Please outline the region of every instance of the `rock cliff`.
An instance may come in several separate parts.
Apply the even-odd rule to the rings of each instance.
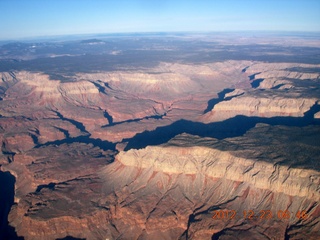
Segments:
[[[253,63],[244,70],[248,77],[252,88],[240,89],[236,89],[231,93],[226,94],[223,99],[213,106],[211,111],[200,117],[200,121],[207,122],[205,123],[220,121],[240,115],[263,117],[289,116],[296,117],[303,117],[311,108],[316,106],[319,100],[320,93],[317,84],[319,83],[320,75],[317,71],[318,65],[298,64],[288,64],[284,63],[278,64]]]
[[[250,61],[223,61],[221,62],[196,64],[164,63],[146,69],[78,73],[68,82],[53,79],[44,73],[19,71],[1,73],[2,79],[0,86],[0,139],[1,143],[0,164],[1,176],[14,176],[14,195],[7,197],[14,200],[8,219],[10,226],[14,228],[18,236],[23,236],[26,240],[57,239],[69,236],[77,238],[98,239],[249,239],[316,239],[319,232],[319,148],[319,80],[318,65],[287,63],[278,64]],[[0,212],[9,210],[0,205]]]
[[[251,116],[266,117],[282,116],[303,117],[306,112],[310,110],[312,106],[317,105],[318,98],[308,99],[310,98],[286,98],[278,96],[273,97],[273,96],[268,97],[264,96],[259,98],[251,96],[243,95],[243,96],[234,98],[228,101],[223,101],[216,105],[211,112],[202,118],[206,122],[219,121],[227,119],[239,115]]]
[[[285,236],[295,239],[316,239],[320,227],[317,218],[319,210],[319,170],[307,169],[305,164],[295,167],[306,152],[317,162],[317,149],[308,139],[308,134],[314,132],[312,128],[296,128],[299,139],[295,139],[295,144],[300,147],[299,152],[283,152],[283,149],[291,148],[293,143],[289,139],[294,138],[289,128],[272,127],[267,125],[259,125],[243,137],[228,139],[221,141],[209,138],[202,138],[185,134],[177,136],[166,144],[159,146],[148,147],[140,150],[131,150],[119,153],[114,164],[107,167],[102,171],[102,177],[112,185],[107,187],[107,191],[114,192],[114,198],[118,203],[114,215],[123,224],[127,225],[134,224],[142,228],[140,237],[148,239],[157,235],[156,239],[170,236],[171,239],[208,239],[212,237],[231,237],[235,239],[249,238],[253,236],[257,239],[281,239]],[[235,212],[236,217],[225,216],[215,217],[216,211]],[[297,219],[298,213],[304,210],[308,213],[308,220]],[[250,221],[245,214],[249,211],[255,212],[254,218]],[[274,136],[272,138],[260,139],[261,133]],[[267,219],[262,214],[267,210],[273,216]],[[138,216],[135,222],[131,222],[131,216]],[[283,212],[290,213],[290,217],[282,216]],[[295,229],[298,225],[301,231],[298,235]],[[245,233],[241,231],[251,229]],[[159,223],[160,218],[164,221]]]
[[[257,239],[281,239],[285,238],[296,239],[316,239],[320,228],[318,218],[320,209],[318,203],[320,199],[319,185],[320,181],[318,143],[312,142],[310,135],[319,133],[319,127],[310,127],[296,128],[293,134],[291,127],[270,126],[261,123],[243,136],[221,140],[185,134],[178,135],[165,144],[157,146],[151,146],[138,150],[121,151],[115,158],[115,162],[107,165],[102,164],[95,174],[97,160],[92,159],[84,165],[80,152],[69,151],[82,159],[75,162],[66,162],[57,154],[55,165],[46,160],[47,165],[60,169],[73,169],[73,176],[66,175],[68,171],[64,171],[50,177],[49,169],[41,173],[38,164],[45,161],[40,159],[27,167],[31,172],[38,172],[34,182],[47,178],[46,183],[37,187],[35,192],[21,195],[19,203],[13,207],[9,217],[11,223],[19,233],[23,233],[25,239],[55,239],[68,235],[81,238],[94,239],[209,239],[218,237],[239,239],[248,238],[253,236]],[[75,177],[82,167],[88,169],[86,174],[82,169],[82,177]],[[68,146],[59,146],[60,151]],[[313,159],[313,164],[305,159]],[[266,137],[260,138],[263,133]]]

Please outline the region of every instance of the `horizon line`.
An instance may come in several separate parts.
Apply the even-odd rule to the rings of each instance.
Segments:
[[[320,31],[303,30],[215,30],[211,31],[143,31],[121,32],[108,32],[86,33],[75,33],[65,34],[45,35],[29,36],[13,38],[0,38],[0,42],[21,41],[41,40],[59,38],[75,37],[96,36],[102,35],[106,36],[121,35],[125,36],[128,35],[142,34],[146,35],[151,34],[149,35],[164,34],[185,34],[189,35],[196,34],[208,34],[221,33],[225,34],[230,33],[258,33],[275,34],[279,35],[286,34],[319,34],[320,37]]]

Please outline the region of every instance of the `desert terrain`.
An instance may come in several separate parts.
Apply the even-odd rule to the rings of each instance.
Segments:
[[[318,36],[242,36],[209,34],[205,35],[103,36],[93,39],[49,42],[7,43],[0,46],[0,138],[1,142],[0,165],[1,238],[35,240],[66,239],[263,239],[318,239],[320,231],[320,140],[320,41]]]

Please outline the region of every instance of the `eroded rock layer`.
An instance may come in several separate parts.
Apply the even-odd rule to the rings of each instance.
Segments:
[[[287,236],[291,239],[317,239],[320,227],[318,217],[320,207],[318,202],[320,198],[319,186],[320,176],[319,171],[294,166],[297,161],[292,161],[292,157],[300,160],[307,151],[314,162],[320,162],[317,154],[320,146],[309,141],[309,134],[314,132],[315,128],[295,128],[296,133],[292,136],[289,128],[277,127],[271,127],[267,125],[260,125],[242,137],[229,139],[222,141],[183,134],[178,136],[161,146],[149,147],[139,150],[133,150],[119,153],[113,166],[106,167],[103,173],[108,182],[113,182],[113,190],[120,206],[116,209],[120,214],[121,221],[126,222],[130,215],[137,216],[139,198],[143,202],[142,206],[150,205],[149,210],[145,208],[142,214],[144,234],[148,240],[151,236],[164,236],[174,229],[180,228],[180,237],[185,236],[191,239],[208,239],[212,237],[232,235],[234,239],[249,238],[253,236],[257,239],[281,239]],[[213,218],[217,211],[229,211],[229,217],[223,216]],[[303,220],[297,218],[300,211],[306,211],[309,217]],[[255,213],[255,218],[250,221],[244,213],[251,210]],[[301,148],[299,152],[282,151],[294,146]],[[166,218],[160,226],[154,227],[156,220]],[[260,138],[262,133],[272,135],[273,139]],[[270,219],[261,215],[267,211],[271,214]],[[294,135],[299,136],[293,143],[289,141]],[[282,214],[287,211],[290,216],[284,219]],[[299,226],[301,231],[298,235],[294,229]],[[238,231],[251,230],[238,236]],[[236,217],[230,218],[231,212],[235,212]],[[184,226],[180,224],[187,219]],[[178,239],[178,235],[171,238]],[[319,138],[319,126],[317,132]]]
[[[146,69],[83,73],[79,72],[66,82],[51,79],[48,75],[39,72],[17,71],[1,73],[0,96],[0,131],[1,151],[0,155],[1,179],[7,177],[14,189],[0,188],[0,191],[11,193],[0,210],[8,213],[9,226],[14,227],[17,235],[27,240],[56,239],[68,237],[94,239],[249,239],[317,239],[319,232],[319,170],[319,125],[320,101],[318,65],[287,63],[276,64],[250,61],[224,61],[200,64],[164,63]]]
[[[257,239],[282,239],[286,237],[293,239],[316,239],[320,228],[318,216],[320,209],[319,203],[320,197],[319,187],[320,175],[317,168],[311,169],[302,162],[298,163],[307,157],[319,164],[319,144],[310,140],[310,135],[316,133],[319,138],[320,130],[319,126],[295,128],[294,135],[289,127],[274,127],[262,124],[257,126],[242,137],[219,140],[211,138],[203,138],[187,134],[178,135],[167,143],[159,146],[151,146],[144,149],[120,152],[113,163],[99,167],[97,172],[89,169],[85,175],[68,180],[72,176],[65,177],[63,172],[54,178],[61,180],[40,186],[35,192],[22,196],[18,204],[14,206],[10,214],[10,220],[18,232],[25,232],[25,239],[51,239],[60,238],[67,235],[90,239],[209,239],[214,237],[241,239],[253,236]],[[82,167],[78,164],[68,163],[75,173]],[[272,135],[273,138],[261,138],[261,134]],[[56,163],[61,165],[64,161],[57,158]],[[35,171],[29,164],[28,171]],[[291,148],[299,149],[295,153]],[[222,216],[216,212],[222,211]]]

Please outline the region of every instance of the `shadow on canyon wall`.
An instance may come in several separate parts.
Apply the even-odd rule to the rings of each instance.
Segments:
[[[34,148],[38,148],[47,146],[52,145],[56,145],[58,146],[63,144],[80,143],[92,144],[93,146],[101,148],[103,150],[111,150],[115,151],[115,143],[112,143],[105,140],[90,138],[90,135],[85,135],[87,136],[70,137],[64,138],[66,139],[51,141],[52,142],[47,142],[44,144],[39,144]]]
[[[297,127],[302,127],[310,125],[320,125],[320,119],[314,119],[314,113],[320,111],[320,105],[315,105],[302,117],[273,117],[269,118],[261,117],[249,117],[240,115],[220,122],[216,122],[207,124],[198,122],[194,122],[186,120],[179,120],[167,126],[159,127],[152,131],[146,131],[137,134],[132,138],[123,140],[123,142],[128,142],[125,151],[132,149],[140,149],[150,145],[157,145],[165,143],[175,136],[182,133],[186,133],[203,137],[210,137],[218,139],[222,139],[241,136],[254,127],[256,124],[261,123],[272,125],[272,126],[277,125]],[[304,163],[304,168],[310,168],[320,170],[320,164],[315,166]]]
[[[87,240],[82,238],[77,238],[70,236],[65,236],[67,237],[56,239],[57,240]]]
[[[18,237],[13,227],[10,226],[8,222],[8,216],[11,208],[14,203],[14,191],[15,177],[8,172],[4,172],[0,171],[0,218],[1,216],[0,225],[0,239],[7,240],[21,240],[25,238],[21,237]]]
[[[234,89],[230,89],[228,88],[226,89],[225,89],[217,94],[218,96],[218,98],[214,98],[209,100],[208,103],[207,109],[203,112],[204,114],[212,110],[216,104],[217,104],[222,101],[223,101],[226,94],[231,92],[235,90]],[[229,99],[225,99],[226,100],[230,100],[232,97]]]

